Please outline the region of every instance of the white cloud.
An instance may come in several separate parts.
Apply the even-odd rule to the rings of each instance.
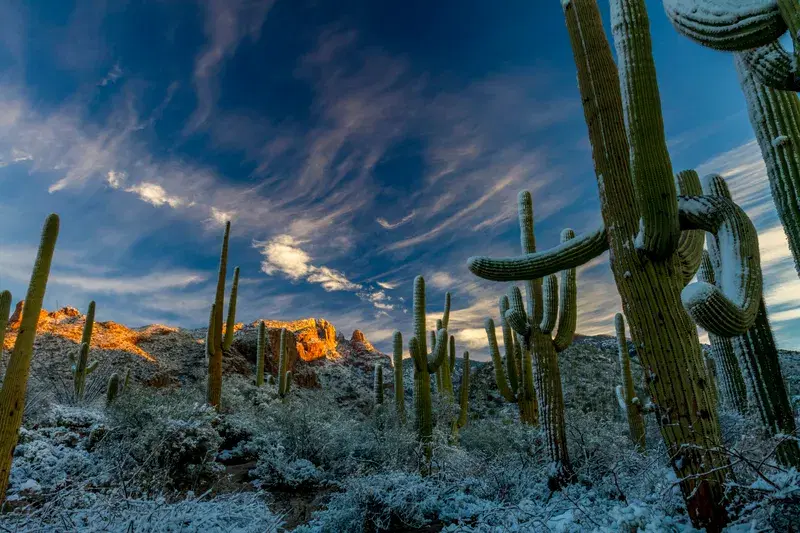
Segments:
[[[173,208],[177,208],[187,204],[187,200],[181,197],[169,195],[163,187],[154,183],[144,182],[126,189],[124,191],[138,195],[140,199],[157,207],[168,205]]]
[[[122,277],[100,277],[55,273],[51,277],[51,282],[90,292],[121,294],[146,294],[171,289],[182,288],[205,281],[206,277],[198,273],[188,272],[178,272],[176,273],[164,274],[158,273],[135,277],[126,276]]]
[[[236,213],[232,211],[229,212],[223,211],[212,206],[211,209],[211,216],[210,220],[215,223],[219,225],[225,225],[227,222],[232,221]]]
[[[126,173],[113,170],[109,170],[107,174],[107,180],[108,185],[114,189],[118,189],[122,187],[127,177]]]
[[[319,284],[327,291],[355,291],[361,288],[359,284],[351,282],[343,273],[325,266],[319,267],[311,264],[311,258],[305,251],[300,248],[301,243],[289,235],[280,235],[267,242],[254,241],[253,246],[261,251],[264,257],[261,266],[263,272],[270,275],[280,272],[294,280],[304,279],[308,282]]]
[[[394,283],[386,282],[382,282],[378,281],[377,284],[380,287],[387,290],[392,290],[396,288],[397,288],[398,284]]]
[[[430,276],[429,275],[428,284],[431,286],[440,289],[448,289],[452,287],[456,284],[455,280],[448,272],[436,272]]]
[[[123,71],[117,62],[106,75],[97,85],[104,87],[110,84],[114,83],[122,77]]]
[[[394,223],[389,222],[384,217],[380,217],[375,220],[385,229],[391,230],[399,227],[405,224],[413,219],[415,215],[415,211],[413,211],[398,221]]]

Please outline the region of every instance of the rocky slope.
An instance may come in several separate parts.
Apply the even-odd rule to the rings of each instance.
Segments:
[[[96,321],[91,346],[90,359],[99,361],[97,374],[103,377],[130,368],[133,380],[151,386],[168,386],[205,380],[205,329],[186,330],[157,324],[139,328],[129,328],[118,323]],[[289,367],[294,373],[296,384],[300,386],[317,386],[315,367],[328,364],[345,364],[359,366],[366,370],[380,360],[388,362],[388,358],[373,347],[360,331],[354,331],[351,341],[339,334],[331,323],[323,319],[310,318],[290,322],[266,321],[269,342],[266,372],[274,374],[278,364],[281,328],[286,328],[289,338]],[[56,383],[64,386],[71,379],[69,353],[77,351],[86,317],[78,309],[67,307],[51,312],[41,310],[32,366],[33,381],[42,381],[46,386]],[[233,347],[224,359],[224,372],[248,376],[253,374],[256,357],[257,321],[251,324],[236,324]],[[12,350],[20,324],[22,301],[10,319],[4,345],[4,351]],[[99,388],[105,380],[97,380]]]

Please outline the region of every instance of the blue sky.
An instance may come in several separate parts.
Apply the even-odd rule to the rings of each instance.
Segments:
[[[242,267],[238,319],[325,317],[348,335],[357,327],[384,350],[394,329],[409,333],[412,280],[419,273],[427,277],[431,320],[440,313],[445,289],[453,293],[452,329],[460,345],[481,354],[485,345],[483,318],[496,315],[496,300],[506,287],[474,278],[465,268],[466,257],[478,254],[514,254],[518,249],[515,193],[524,188],[533,191],[539,247],[553,246],[564,226],[583,231],[600,222],[597,194],[570,48],[559,1],[510,0],[501,4],[469,0],[411,1],[218,0],[119,2],[115,1],[2,2],[0,14],[0,286],[23,296],[42,222],[50,211],[62,215],[62,231],[45,304],[49,308],[98,302],[98,319],[141,325],[154,322],[203,327],[211,303],[223,220],[232,219],[231,263]],[[799,311],[791,305],[800,298],[800,287],[775,213],[731,57],[699,47],[673,32],[657,1],[648,2],[668,139],[675,167],[723,172],[761,231],[767,299],[780,345],[800,349]],[[609,333],[619,302],[604,257],[579,270],[579,333]]]

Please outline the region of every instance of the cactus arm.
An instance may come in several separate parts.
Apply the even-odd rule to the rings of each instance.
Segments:
[[[795,92],[800,91],[800,78],[795,67],[794,59],[789,55],[780,42],[776,41],[755,49],[736,53],[737,58],[742,61],[757,82],[771,89]]]
[[[553,341],[557,353],[559,353],[565,350],[572,342],[575,333],[577,321],[577,295],[576,270],[574,268],[561,271],[561,278],[559,304],[560,305],[558,323]],[[575,238],[575,234],[572,230],[567,228],[562,231],[561,236],[561,242],[566,243]]]
[[[429,356],[427,365],[429,373],[437,372],[440,367],[444,362],[447,356],[448,340],[448,334],[446,330],[442,329],[437,332],[436,339],[436,345],[433,353]]]
[[[451,295],[449,291],[445,295],[445,305],[443,314],[443,318],[441,320],[442,325],[439,328],[437,325],[437,329],[448,329],[451,305]]]
[[[405,394],[403,370],[403,342],[401,332],[395,331],[393,335],[393,364],[394,382],[395,404],[398,417],[401,424],[405,424],[406,420],[405,399]]]
[[[705,237],[705,232],[697,230],[681,232],[677,250],[683,276],[684,285],[688,284],[694,277],[700,267]],[[703,194],[699,176],[695,170],[685,170],[676,174],[676,184],[679,194],[683,196],[697,196]]]
[[[627,129],[630,154],[630,170],[640,217],[640,227],[636,242],[637,249],[656,259],[666,259],[676,250],[680,233],[677,202],[673,199],[677,196],[670,157],[667,148],[657,80],[653,57],[648,15],[642,0],[611,0],[612,31],[618,59],[623,108]]]
[[[91,301],[88,307],[87,313],[83,330],[82,335],[81,343],[85,343],[91,345],[91,340],[93,331],[93,327],[95,319],[96,305],[95,301]]]
[[[539,422],[538,403],[534,382],[533,367],[533,361],[530,349],[524,349],[521,358],[521,393],[517,395],[518,401],[521,405],[520,414],[523,423],[536,426]]]
[[[684,307],[696,323],[711,333],[729,337],[739,335],[747,331],[754,324],[762,292],[762,281],[757,234],[754,226],[742,209],[731,201],[717,196],[696,196],[692,197],[680,197],[679,201],[682,227],[686,229],[701,229],[716,235],[722,253],[721,270],[717,280],[720,287],[701,282],[690,284],[683,289],[681,296]]]
[[[234,274],[228,310],[226,325],[226,329],[223,344],[223,349],[227,351],[231,348],[234,338],[236,311],[240,268],[236,267],[234,270]]]
[[[776,0],[782,16],[783,21],[787,24],[788,28],[789,34],[793,43],[794,55],[794,63],[800,65],[800,4],[795,0]]]
[[[531,327],[525,310],[521,292],[517,286],[512,286],[509,290],[508,294],[510,307],[506,313],[505,318],[510,327],[523,339],[523,346],[529,350],[529,341],[531,333]]]
[[[599,256],[609,249],[606,230],[604,226],[596,230],[579,236],[549,250],[513,257],[495,259],[483,256],[472,257],[468,259],[468,268],[472,273],[481,278],[493,281],[513,281],[542,278],[548,275],[580,266]]]
[[[216,304],[212,304],[210,313],[208,329],[207,330],[205,345],[205,350],[207,355],[206,359],[213,357],[214,353],[215,339],[214,341],[215,325],[215,314]]]
[[[259,322],[258,330],[257,345],[256,370],[256,377],[255,382],[256,386],[261,387],[264,383],[265,360],[266,346],[266,325],[263,320]]]
[[[284,397],[288,395],[291,389],[291,387],[293,379],[293,372],[291,371],[287,371],[285,376],[285,386],[283,394]]]
[[[509,301],[507,296],[503,295],[500,299],[499,304],[501,329],[503,338],[505,357],[506,372],[508,376],[508,380],[511,389],[515,394],[519,389],[519,374],[517,371],[517,366],[516,353],[514,343],[514,336],[510,327],[505,317],[505,313],[509,308]]]
[[[417,372],[427,369],[427,363],[424,357],[421,352],[419,342],[416,337],[412,337],[409,342],[409,352],[414,363],[415,368]]]
[[[776,40],[786,31],[787,27],[783,19],[777,1],[771,0],[663,0],[664,7],[669,19],[679,33],[703,45],[714,49],[726,51],[738,51],[752,49]]]
[[[432,351],[435,351],[436,347],[436,332],[439,330],[433,330],[429,331],[429,342]]]
[[[88,375],[92,373],[98,366],[99,361],[92,361],[86,368],[86,375]]]
[[[0,395],[0,504],[4,502],[11,468],[13,451],[18,441],[18,433],[22,420],[25,398],[36,331],[48,280],[59,229],[59,217],[53,213],[47,218],[43,229],[42,236],[23,308],[21,322],[14,348],[10,356]]]
[[[542,332],[549,334],[555,327],[557,322],[559,301],[558,287],[558,283],[556,275],[549,275],[544,279],[542,300],[543,302],[543,317],[539,327]]]
[[[536,252],[534,225],[534,216],[531,192],[523,190],[518,193],[518,218],[520,230],[521,249],[523,254],[531,254]],[[525,279],[526,294],[528,306],[528,312],[533,324],[539,324],[543,319],[542,296],[542,281],[538,278]]]
[[[507,401],[512,403],[516,402],[516,397],[509,386],[506,377],[497,343],[494,321],[490,318],[485,319],[485,328],[487,336],[490,354],[493,364],[496,384],[501,395]]]

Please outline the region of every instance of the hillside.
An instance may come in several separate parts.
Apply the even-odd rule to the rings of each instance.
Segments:
[[[269,350],[267,372],[275,374],[280,327],[291,331],[290,367],[296,376],[291,394],[281,400],[274,386],[253,387],[256,324],[237,324],[233,348],[226,354],[222,412],[204,408],[205,367],[204,330],[185,330],[159,325],[133,329],[111,322],[96,322],[90,358],[100,363],[90,378],[85,402],[76,402],[71,394],[70,351],[76,349],[85,317],[73,308],[41,313],[24,427],[12,470],[9,501],[11,512],[1,516],[0,523],[16,531],[174,531],[177,526],[187,531],[607,531],[691,531],[653,420],[648,420],[648,456],[635,453],[627,438],[627,427],[612,390],[619,381],[615,338],[579,336],[560,357],[570,451],[581,483],[553,493],[546,485],[548,467],[541,430],[520,426],[516,409],[498,394],[492,363],[472,362],[469,422],[454,443],[450,437],[448,406],[436,399],[435,476],[420,477],[420,451],[411,428],[397,426],[390,358],[376,351],[358,330],[348,339],[322,319],[268,323]],[[798,490],[796,475],[737,465],[743,497],[752,503],[740,523],[758,523],[757,531],[783,531],[797,517]],[[725,410],[721,413],[727,446],[757,463],[766,448],[747,420]],[[134,382],[110,408],[102,406],[108,374],[130,368]],[[800,353],[783,352],[782,362],[792,396],[800,397]],[[386,405],[375,408],[372,370],[378,361],[385,369]],[[404,360],[406,410],[413,419],[413,364]],[[18,322],[12,319],[5,345],[15,338]],[[453,381],[458,388],[464,368],[458,360]],[[757,480],[766,472],[774,488]],[[634,376],[642,374],[634,357]]]

